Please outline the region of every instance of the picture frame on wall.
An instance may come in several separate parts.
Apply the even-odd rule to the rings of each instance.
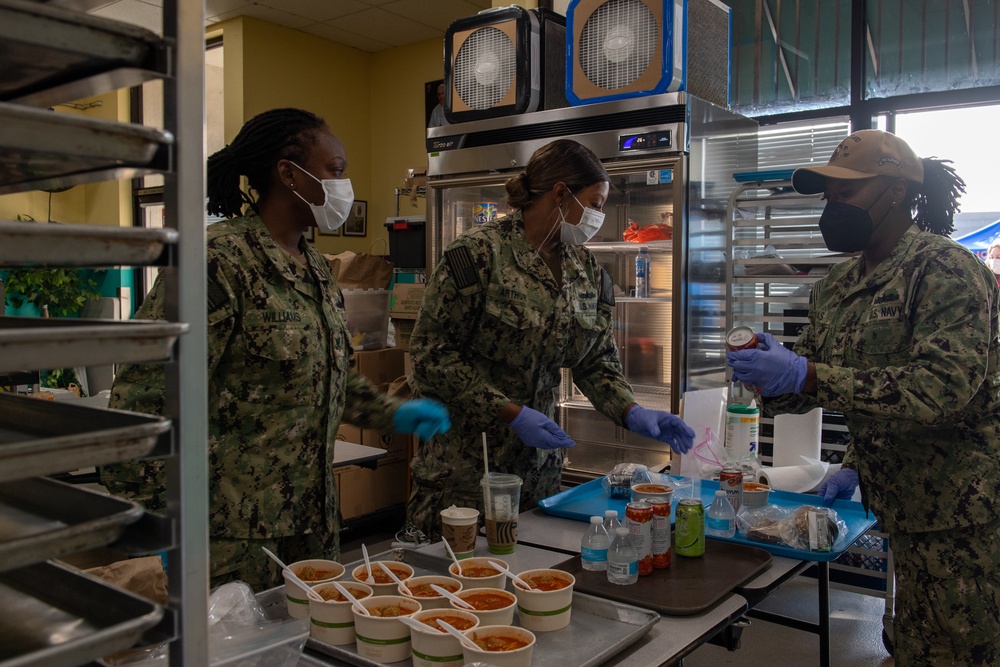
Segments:
[[[303,234],[306,240],[312,243],[315,241],[315,227],[310,227],[305,230]]]
[[[345,237],[350,236],[363,237],[367,235],[367,226],[366,222],[367,214],[367,202],[362,200],[355,200],[351,212],[343,226],[343,234]]]

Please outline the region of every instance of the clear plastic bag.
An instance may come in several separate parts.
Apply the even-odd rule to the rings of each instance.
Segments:
[[[646,465],[635,463],[618,463],[602,480],[602,486],[608,497],[615,498],[629,498],[631,493],[632,478],[638,468],[646,469]]]
[[[739,533],[749,540],[808,551],[825,552],[840,549],[847,534],[847,525],[833,508],[810,506],[792,508],[769,504],[758,507],[742,506],[737,515],[737,526]]]

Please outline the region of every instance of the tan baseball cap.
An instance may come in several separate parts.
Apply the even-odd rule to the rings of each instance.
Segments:
[[[878,176],[901,177],[913,183],[923,183],[923,162],[902,139],[891,133],[880,130],[861,130],[848,136],[836,148],[826,166],[798,168],[792,174],[792,183],[795,190],[804,194],[812,194],[826,191],[826,178],[846,179],[866,179]]]

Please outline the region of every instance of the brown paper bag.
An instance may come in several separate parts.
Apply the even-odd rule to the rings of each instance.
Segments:
[[[89,573],[109,583],[146,598],[160,605],[164,605],[168,602],[167,579],[160,557],[156,556],[141,557],[116,562],[109,565],[85,570]]]
[[[357,253],[346,251],[335,255],[323,255],[329,263],[341,289],[388,289],[392,278],[394,265],[384,258],[366,253]]]

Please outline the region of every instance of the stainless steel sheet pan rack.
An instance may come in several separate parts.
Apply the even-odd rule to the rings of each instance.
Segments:
[[[88,267],[103,267],[127,265],[146,265],[163,263],[163,254],[178,241],[177,230],[108,227],[80,224],[35,224],[19,221],[0,221],[0,237],[5,240],[0,246],[0,264],[6,267],[50,265]]]
[[[10,62],[0,73],[0,99],[36,106],[47,106],[142,83],[165,71],[166,42],[151,31],[92,15],[83,15],[66,9],[24,0],[0,0],[0,40],[8,50]]]
[[[120,362],[164,361],[169,359],[178,336],[186,332],[190,326],[185,323],[150,321],[124,321],[15,317],[0,318],[0,371],[32,370],[71,367],[77,365],[96,365]]]
[[[532,658],[532,667],[596,667],[624,650],[647,633],[660,618],[658,612],[581,593],[574,593],[572,618],[569,627],[553,632],[538,632]],[[394,550],[371,556],[370,560],[402,560],[414,568],[415,576],[430,574],[446,574],[451,561],[410,550]],[[354,645],[335,646],[310,638],[307,642],[307,647],[356,667],[381,667],[381,663],[377,663],[358,654]],[[287,617],[283,587],[262,592],[258,597],[267,614],[273,618]],[[344,564],[349,573],[364,561]],[[405,667],[412,665],[412,658],[395,664]]]
[[[0,667],[70,667],[87,664],[139,641],[170,642],[171,664],[207,665],[207,406],[204,229],[204,4],[185,0],[160,1],[163,35],[84,13],[105,3],[101,0],[0,0],[0,194],[64,188],[81,184],[162,174],[165,230],[120,229],[118,218],[75,225],[0,222],[0,269],[30,266],[80,267],[159,266],[167,297],[164,320],[143,322],[0,317],[0,367],[14,371],[55,369],[132,362],[167,362],[164,416],[157,417],[0,394],[0,571]],[[49,559],[111,543],[130,554],[166,552],[170,567],[170,602],[164,609]],[[102,465],[145,456],[165,457],[167,510],[164,516],[147,513],[134,503],[35,477],[91,465]],[[115,91],[151,79],[163,80],[162,129],[104,119],[123,115],[43,108]]]
[[[128,527],[142,516],[143,508],[136,503],[74,485],[44,478],[37,478],[0,483],[0,571],[6,571],[111,543],[118,539]]]
[[[119,589],[69,566],[48,561],[0,574],[0,607],[4,612],[0,617],[0,667],[73,667],[132,646],[144,632],[157,624],[163,614],[162,608],[146,599]]]
[[[0,138],[0,194],[37,189],[55,189],[87,182],[130,178],[166,168],[169,164],[165,151],[175,140],[170,132],[140,125],[119,123],[38,109],[7,103],[0,103],[0,127],[5,128]]]

